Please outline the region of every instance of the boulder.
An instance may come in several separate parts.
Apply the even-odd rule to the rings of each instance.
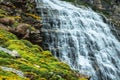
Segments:
[[[17,37],[22,38],[28,38],[29,37],[30,29],[30,25],[25,23],[22,23],[18,24],[18,26],[14,28],[8,30],[11,32],[12,32],[12,33],[17,35]]]
[[[18,25],[15,29],[15,31],[21,34],[26,34],[28,29],[30,28],[30,25],[25,23],[22,23],[18,24]]]
[[[12,25],[15,21],[15,19],[11,17],[7,17],[3,18],[0,18],[0,23],[7,25]]]

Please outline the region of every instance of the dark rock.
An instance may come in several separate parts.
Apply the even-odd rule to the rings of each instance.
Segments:
[[[26,1],[24,0],[14,0],[13,3],[15,6],[20,8],[26,5]]]
[[[115,0],[115,1],[117,4],[120,3],[120,0]]]

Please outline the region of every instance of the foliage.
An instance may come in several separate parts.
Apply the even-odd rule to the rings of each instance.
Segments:
[[[26,78],[22,78],[11,72],[3,71],[1,68],[0,71],[0,80],[30,80]]]
[[[26,40],[18,40],[16,36],[4,30],[0,30],[5,33],[3,34],[4,33],[0,33],[0,36],[3,36],[1,37],[0,38],[3,40],[2,43],[7,49],[14,50],[18,51],[18,52],[21,56],[21,58],[15,59],[2,51],[0,51],[0,65],[3,66],[11,67],[22,71],[26,74],[27,73],[31,73],[35,75],[33,75],[35,80],[46,80],[44,79],[49,80],[77,80],[77,75],[76,77],[74,73],[73,75],[73,71],[70,71],[72,70],[68,67],[69,66],[61,62],[59,62],[56,58],[55,59],[49,51],[43,51],[40,46],[34,45],[28,41]],[[5,76],[8,77],[10,76]]]
[[[0,18],[6,16],[8,14],[5,10],[1,9],[0,10]]]
[[[42,19],[38,16],[34,14],[26,13],[26,15],[30,16],[35,19],[37,20],[41,20]]]

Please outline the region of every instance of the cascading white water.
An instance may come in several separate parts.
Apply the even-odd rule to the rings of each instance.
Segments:
[[[42,34],[44,35],[43,38],[43,47],[46,49],[50,49],[54,56],[55,56],[62,61],[68,63],[71,68],[79,71],[80,73],[85,74],[91,76],[91,80],[120,80],[120,43],[115,37],[112,33],[108,24],[104,23],[101,16],[96,13],[90,9],[88,8],[79,8],[74,6],[69,3],[57,0],[36,0],[37,5],[37,9],[39,10],[40,14],[43,19],[43,27],[41,30]]]

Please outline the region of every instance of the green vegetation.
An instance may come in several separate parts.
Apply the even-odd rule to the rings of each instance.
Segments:
[[[33,76],[34,80],[39,80],[45,78],[43,79],[50,80],[77,80],[77,78],[74,73],[76,72],[70,71],[72,70],[68,67],[69,66],[65,64],[61,62],[60,62],[55,58],[53,57],[49,51],[44,51],[41,49],[42,48],[36,45],[33,45],[33,44],[26,40],[18,40],[16,36],[13,34],[4,30],[0,29],[0,39],[1,43],[0,45],[6,47],[7,49],[14,50],[18,51],[18,52],[21,56],[21,58],[14,58],[9,55],[6,53],[2,51],[0,51],[0,66],[5,66],[19,70],[23,71],[25,75],[30,74]],[[9,75],[11,75],[11,79],[12,78],[12,74],[14,77],[15,75],[15,74],[13,75],[14,74],[7,72],[10,74],[8,75],[6,75],[7,73],[4,74],[4,71],[0,71],[0,73],[3,79],[4,78],[6,77],[6,80],[9,76],[10,77]]]

